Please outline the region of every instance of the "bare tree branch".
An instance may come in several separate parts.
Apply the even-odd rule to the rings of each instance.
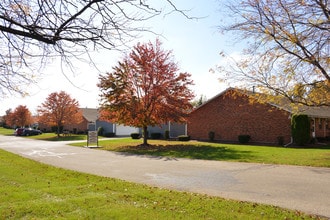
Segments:
[[[267,0],[244,0],[239,3],[232,1],[229,7],[233,17],[235,19],[233,23],[221,26],[222,30],[235,32],[240,40],[253,39],[252,43],[248,44],[246,49],[242,55],[240,61],[236,60],[232,63],[231,74],[223,68],[220,68],[225,75],[221,77],[232,82],[240,78],[240,82],[247,81],[249,86],[254,85],[274,93],[287,97],[290,101],[308,105],[330,105],[330,60],[330,2],[322,0],[275,0],[271,1]],[[324,95],[316,95],[316,90]]]
[[[152,31],[144,28],[145,21],[166,12],[163,12],[159,3],[156,5],[147,4],[146,0],[58,0],[54,1],[36,0],[2,0],[0,4],[0,47],[1,51],[0,58],[0,97],[7,93],[16,92],[24,94],[20,89],[20,85],[33,82],[32,78],[33,72],[37,69],[51,61],[52,57],[59,57],[70,66],[72,65],[72,58],[79,59],[83,54],[104,49],[111,50],[120,50],[121,47],[137,37],[140,32]],[[184,11],[177,9],[174,3],[169,0],[163,0],[163,4],[167,4],[175,11],[179,12],[187,17]]]

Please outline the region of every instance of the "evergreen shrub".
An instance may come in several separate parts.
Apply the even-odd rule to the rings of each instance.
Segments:
[[[213,131],[211,131],[208,133],[209,141],[213,142],[215,137],[215,132]]]
[[[251,139],[250,135],[239,135],[238,137],[239,143],[243,144],[247,144],[250,140]]]
[[[130,135],[132,139],[139,139],[140,138],[140,134],[138,133],[131,133]]]
[[[115,133],[111,132],[107,132],[103,134],[103,137],[115,137]]]
[[[294,143],[300,146],[302,146],[306,144],[310,141],[310,121],[307,115],[293,115],[291,119],[291,127],[292,135]]]
[[[155,132],[156,133],[151,133],[151,139],[160,139],[161,137],[161,133]]]
[[[98,136],[103,136],[104,130],[104,128],[103,127],[99,127],[98,130]]]
[[[189,141],[190,140],[190,136],[186,135],[181,135],[179,136],[178,137],[178,141]]]
[[[170,139],[170,134],[169,130],[165,130],[164,137],[166,140]]]

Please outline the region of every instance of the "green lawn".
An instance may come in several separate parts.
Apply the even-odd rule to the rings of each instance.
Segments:
[[[120,139],[99,140],[99,145],[101,150],[107,150],[119,152],[125,152],[135,154],[142,154],[158,156],[187,158],[198,159],[211,160],[255,163],[276,164],[305,166],[326,167],[330,167],[330,145],[320,145],[309,148],[300,148],[265,146],[242,145],[213,143],[192,141],[188,142],[169,141],[157,140],[149,140],[151,147],[140,147],[142,140],[134,140],[130,138],[122,138]],[[86,140],[86,136],[87,135],[74,135],[57,139],[56,135],[52,133],[48,133],[40,135],[27,137],[30,138],[52,141],[73,140]],[[14,130],[0,128],[0,134],[12,135]],[[86,141],[81,142],[83,143],[76,143],[71,145],[78,146],[86,146]]]
[[[73,134],[69,136],[65,136],[65,137],[61,135],[58,139],[57,135],[54,133],[42,133],[44,134],[34,136],[30,136],[26,137],[26,138],[42,140],[51,141],[62,141],[81,140],[86,140],[88,136],[84,135],[79,135]],[[5,135],[13,135],[15,130],[13,129],[8,129],[1,127],[0,128],[0,134]]]
[[[85,140],[87,139],[87,135],[79,135],[73,134],[69,136],[64,136],[60,135],[60,137],[56,137],[58,136],[54,133],[43,133],[43,134],[35,136],[30,136],[26,138],[35,139],[49,141],[70,141]]]
[[[14,129],[8,129],[1,127],[0,128],[0,134],[5,135],[13,135],[15,131]]]
[[[0,219],[321,219],[315,216],[309,216],[297,211],[290,211],[272,206],[229,200],[191,193],[179,192],[130,183],[120,180],[75,172],[53,167],[43,164],[0,150]]]
[[[125,152],[135,154],[142,154],[158,156],[199,159],[224,161],[258,163],[293,165],[323,167],[330,167],[330,145],[320,145],[319,147],[307,148],[291,148],[285,147],[263,146],[225,144],[202,142],[192,141],[186,142],[155,140],[149,140],[150,147],[143,147],[138,145],[142,143],[142,140],[133,140],[130,138],[118,139],[99,141],[100,150],[107,150],[119,152]],[[75,143],[74,146],[84,146],[84,144],[79,143]]]

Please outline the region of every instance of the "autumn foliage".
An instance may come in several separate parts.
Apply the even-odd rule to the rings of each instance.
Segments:
[[[26,106],[20,105],[12,112],[8,113],[8,114],[6,117],[6,124],[12,127],[25,127],[30,125],[33,123],[33,119],[30,111]]]
[[[51,93],[48,97],[45,102],[41,104],[38,108],[39,119],[39,123],[45,124],[49,126],[57,126],[57,133],[59,137],[60,132],[60,128],[66,125],[74,123],[80,123],[82,120],[82,114],[79,108],[79,104],[77,100],[71,98],[68,94],[63,91],[57,93]]]
[[[155,45],[150,42],[146,44],[137,44],[133,49],[131,53],[115,66],[111,72],[99,77],[100,81],[98,85],[101,90],[101,97],[102,103],[101,118],[110,121],[121,124],[143,128],[145,133],[148,126],[156,126],[169,121],[176,122],[184,122],[187,115],[192,108],[191,101],[194,97],[193,93],[189,90],[189,86],[193,83],[188,73],[179,73],[179,69],[177,65],[174,61],[170,51],[164,51],[161,47],[161,42],[157,39]],[[144,142],[146,145],[146,137]]]
[[[330,102],[329,95],[330,91],[329,26],[330,16],[329,1],[313,0],[244,0],[240,1],[230,1],[229,5],[228,15],[235,19],[227,19],[228,24],[222,25],[222,30],[232,32],[238,41],[246,41],[245,47],[240,56],[228,56],[222,52],[227,61],[218,66],[218,70],[221,75],[221,80],[235,86],[247,88],[257,87],[261,92],[272,95],[268,97],[280,96],[285,98],[292,103],[297,103],[310,106],[330,106]]]

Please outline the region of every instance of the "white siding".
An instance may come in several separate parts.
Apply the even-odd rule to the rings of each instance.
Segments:
[[[120,125],[116,125],[116,130],[115,132],[117,136],[128,136],[132,133],[139,133],[139,129],[135,127]]]

